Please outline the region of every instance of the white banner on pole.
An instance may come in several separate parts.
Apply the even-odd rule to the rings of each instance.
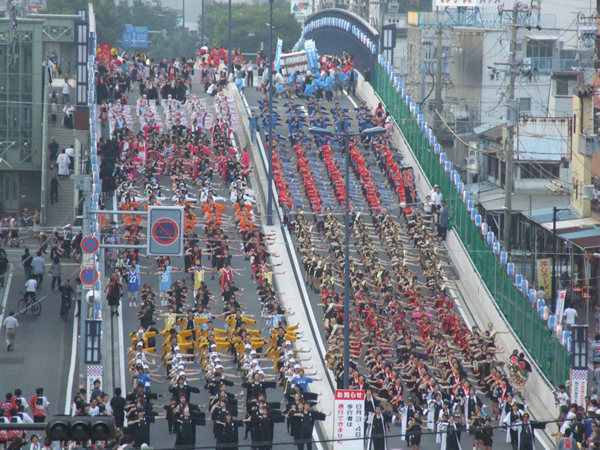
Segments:
[[[566,294],[566,290],[561,290],[558,292],[558,296],[556,304],[556,316],[557,324],[561,324],[562,322],[563,315],[564,311]]]

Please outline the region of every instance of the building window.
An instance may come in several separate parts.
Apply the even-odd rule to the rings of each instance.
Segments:
[[[495,157],[490,156],[487,158],[488,164],[487,171],[487,175],[493,177],[494,179],[498,179],[499,177],[499,162],[497,158]]]
[[[538,40],[530,39],[527,43],[527,48],[526,57],[531,58],[552,58],[555,44],[555,40]]]
[[[557,78],[555,79],[556,83],[556,88],[555,95],[560,96],[568,96],[569,94],[569,80],[566,78]]]
[[[560,176],[560,163],[539,163],[533,162],[531,163],[521,163],[520,166],[521,175],[520,179],[558,179]]]
[[[519,112],[530,112],[531,110],[531,98],[519,98],[518,101],[519,108]]]

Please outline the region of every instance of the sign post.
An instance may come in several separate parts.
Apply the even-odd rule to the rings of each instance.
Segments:
[[[183,229],[184,209],[180,207],[168,207],[161,206],[157,207],[148,207],[148,227],[147,254],[154,256],[183,256]]]
[[[122,43],[123,47],[148,48],[148,27],[127,25],[122,37]]]
[[[363,450],[365,392],[361,390],[341,389],[335,390],[334,403],[334,423],[333,438],[336,439],[333,443],[333,450]]]
[[[81,248],[83,252],[89,254],[93,254],[97,252],[99,248],[99,241],[95,236],[91,235],[83,238],[81,242]]]
[[[98,279],[99,275],[98,271],[94,268],[90,267],[86,267],[81,270],[80,274],[80,278],[85,289],[94,289],[94,285]]]
[[[585,408],[585,398],[587,395],[588,373],[588,330],[589,326],[587,325],[571,325],[572,358],[571,383],[570,396],[571,403],[575,403]]]

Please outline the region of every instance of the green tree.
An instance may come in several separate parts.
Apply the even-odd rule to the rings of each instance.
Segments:
[[[241,4],[237,3],[232,5],[232,47],[238,47],[244,52],[249,53],[256,52],[260,47],[261,41],[264,45],[264,49],[268,49],[269,39],[269,2],[256,4]],[[218,45],[226,47],[228,43],[228,3],[206,2],[205,33],[211,46]],[[293,47],[301,33],[301,25],[289,11],[289,6],[282,2],[275,2],[273,18],[273,45],[275,50],[277,38],[282,39],[284,48]]]
[[[89,1],[93,4],[96,18],[98,42],[99,45],[107,43],[116,48],[122,50],[121,39],[126,25],[141,26],[147,26],[149,31],[163,31],[163,33],[153,33],[149,35],[150,44],[146,50],[148,55],[157,59],[165,57],[170,58],[181,55],[183,51],[188,58],[194,55],[195,39],[186,35],[185,47],[182,51],[181,38],[181,29],[177,27],[177,13],[169,8],[164,8],[159,0],[144,1],[140,0],[134,0],[130,7],[127,0],[120,0],[116,2],[112,0],[47,0],[47,13],[56,14],[75,14],[77,6],[86,8]],[[138,49],[126,49],[132,51]]]

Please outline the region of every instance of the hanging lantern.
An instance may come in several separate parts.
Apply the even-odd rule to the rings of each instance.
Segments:
[[[437,142],[434,146],[434,154],[436,155],[440,155],[441,151],[441,145],[438,143]]]
[[[480,228],[482,223],[482,218],[480,214],[476,214],[474,221],[477,228]]]
[[[507,273],[509,277],[513,277],[514,276],[515,266],[514,268],[514,263],[511,262],[507,264]]]
[[[452,168],[452,164],[451,161],[446,161],[445,166],[445,172],[448,173],[450,172]]]
[[[462,195],[463,194],[464,184],[461,182],[460,181],[457,185],[457,191],[458,195]]]
[[[487,243],[490,247],[491,246],[494,244],[494,234],[492,231],[488,231],[487,234]]]
[[[497,256],[500,254],[500,246],[499,242],[494,242],[493,247],[493,253],[496,257]]]
[[[535,289],[529,289],[528,296],[529,303],[532,305],[534,304],[536,293]]]

